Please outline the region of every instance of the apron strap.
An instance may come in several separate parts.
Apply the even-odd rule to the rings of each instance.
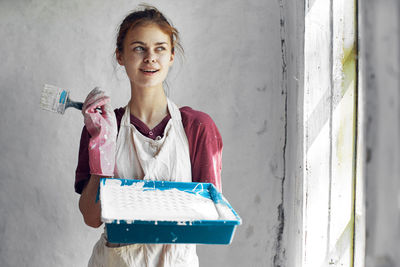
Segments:
[[[177,121],[181,121],[181,114],[179,109],[176,105],[176,104],[172,102],[169,98],[167,98],[168,108],[170,114],[172,119]]]
[[[130,101],[125,107],[125,111],[123,116],[121,120],[121,126],[130,126]]]

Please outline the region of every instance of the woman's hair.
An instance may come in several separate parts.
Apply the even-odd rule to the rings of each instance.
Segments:
[[[137,26],[141,26],[150,24],[154,24],[158,26],[162,31],[170,37],[171,47],[171,52],[174,53],[176,47],[183,55],[183,49],[180,43],[179,34],[178,30],[174,27],[171,24],[161,12],[154,7],[149,5],[142,4],[140,5],[141,9],[134,11],[127,15],[121,24],[118,33],[117,37],[116,44],[117,51],[122,53],[124,48],[123,45],[126,35],[129,31]]]

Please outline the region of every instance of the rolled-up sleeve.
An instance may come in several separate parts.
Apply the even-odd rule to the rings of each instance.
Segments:
[[[182,113],[190,113],[184,121],[184,126],[186,134],[188,138],[191,162],[192,166],[192,181],[195,182],[212,183],[216,186],[218,190],[222,190],[221,178],[222,162],[222,154],[223,144],[221,135],[216,125],[209,115],[205,113],[186,108]]]

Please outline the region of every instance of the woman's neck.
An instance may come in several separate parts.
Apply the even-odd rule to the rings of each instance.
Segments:
[[[161,122],[168,113],[167,102],[167,98],[162,87],[162,86],[154,88],[137,88],[131,85],[131,91],[130,110],[131,114],[139,119],[149,127],[149,129],[152,129]]]

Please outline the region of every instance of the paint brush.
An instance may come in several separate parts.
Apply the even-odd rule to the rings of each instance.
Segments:
[[[56,86],[45,84],[42,90],[41,95],[40,107],[44,110],[55,112],[60,114],[64,114],[65,110],[70,107],[73,107],[79,110],[83,110],[82,109],[83,102],[78,102],[72,101],[69,97],[69,91],[63,89]]]

